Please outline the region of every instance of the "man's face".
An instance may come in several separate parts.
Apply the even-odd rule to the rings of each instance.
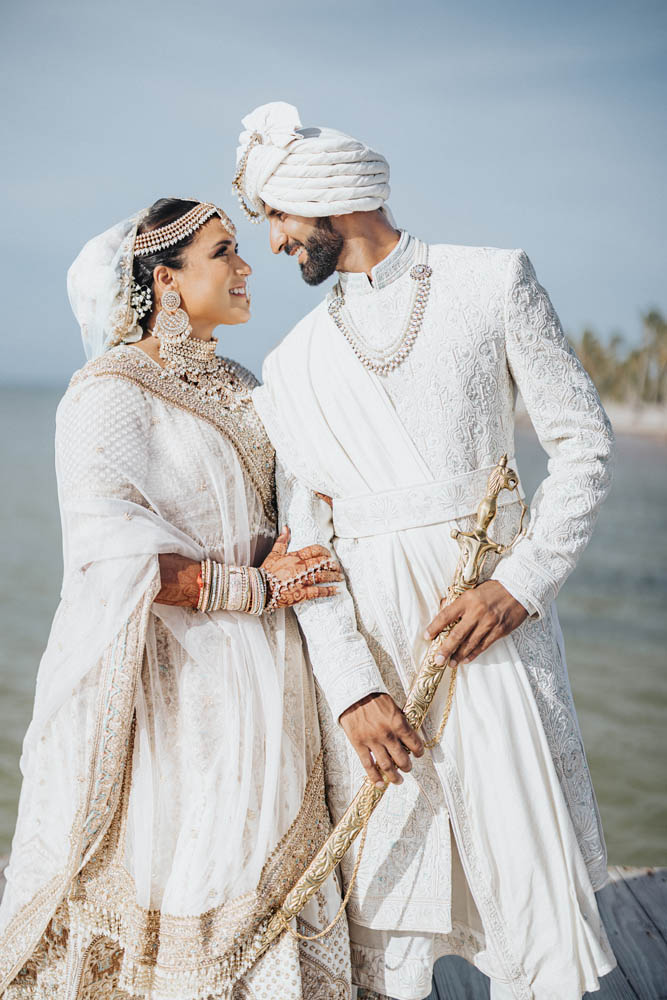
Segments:
[[[316,219],[298,216],[278,211],[267,205],[265,209],[270,228],[270,243],[273,253],[285,252],[290,256],[296,256],[304,280],[311,285],[318,285],[333,274],[344,245],[343,236],[335,229],[331,218],[320,218]]]

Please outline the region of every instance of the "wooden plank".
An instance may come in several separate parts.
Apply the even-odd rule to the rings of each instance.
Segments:
[[[639,998],[643,1000],[667,1000],[667,945],[658,928],[630,890],[621,876],[612,869],[610,873],[613,881],[597,894],[598,903],[611,945],[621,970]],[[598,993],[592,996],[600,998],[602,994]]]
[[[487,977],[465,960],[457,956],[445,956],[437,961],[434,968],[433,988],[428,1000],[489,1000],[489,981]]]
[[[613,947],[620,932],[623,936],[624,948],[643,953],[650,967],[657,958],[653,986],[646,986],[646,975],[636,970],[642,966],[642,960],[638,957],[631,963],[630,976],[624,969],[625,960],[600,981],[600,991],[584,995],[587,1000],[646,1000],[667,997],[667,991],[660,993],[660,986],[667,986],[667,969],[661,966],[661,950],[658,942],[657,950],[651,946],[656,930],[661,931],[660,923],[667,919],[667,869],[654,869],[610,868],[611,884],[604,894],[598,894],[599,907]],[[447,957],[439,960],[434,969],[433,988],[428,1000],[486,1000],[489,996],[489,980],[475,968],[460,958]],[[651,928],[652,910],[656,910],[655,928]],[[627,918],[621,927],[619,923],[619,911]],[[637,977],[635,989],[631,978],[633,973]],[[620,906],[615,900],[620,892]],[[648,989],[654,992],[642,992]]]
[[[617,966],[614,970],[600,980],[600,987],[599,991],[584,994],[584,1000],[644,1000],[633,988],[627,979],[621,968]]]
[[[660,932],[663,938],[667,941],[667,868],[634,868],[623,866],[616,866],[610,873],[618,873]]]
[[[488,1000],[490,993],[490,986],[488,978],[464,960],[452,955],[438,960],[434,968],[433,989],[427,1000]],[[645,1000],[632,987],[621,969],[617,967],[611,973],[600,980],[600,991],[585,994],[585,1000]]]

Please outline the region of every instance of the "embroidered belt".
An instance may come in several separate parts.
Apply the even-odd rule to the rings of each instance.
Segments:
[[[488,477],[494,466],[488,466],[444,480],[418,484],[378,493],[368,494],[356,497],[333,500],[333,513],[334,533],[339,538],[360,538],[441,523],[475,513],[480,499],[486,488]],[[500,505],[516,502],[516,494],[505,491],[497,498]],[[514,457],[508,460],[511,467],[516,468]],[[524,492],[520,484],[519,493],[523,498]]]

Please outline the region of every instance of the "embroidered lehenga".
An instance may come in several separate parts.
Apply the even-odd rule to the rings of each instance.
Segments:
[[[326,836],[330,825],[323,797],[322,763],[312,681],[293,614],[282,610],[259,617],[224,611],[207,614],[153,603],[160,586],[158,555],[169,552],[243,565],[261,563],[274,538],[273,453],[249,399],[254,377],[232,363],[227,400],[205,399],[132,346],[122,344],[91,360],[72,380],[57,415],[56,458],[63,526],[65,571],[62,596],[38,678],[34,715],[22,755],[23,787],[0,921],[0,993],[7,998],[106,998],[292,1000],[350,997],[347,930],[344,918],[324,939],[305,945],[287,933],[255,963],[263,923]],[[333,919],[341,900],[332,882],[304,912],[298,929],[307,935]]]

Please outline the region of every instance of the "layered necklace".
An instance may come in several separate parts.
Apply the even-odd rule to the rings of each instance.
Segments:
[[[398,337],[387,347],[377,350],[372,349],[365,341],[357,329],[345,304],[344,295],[340,279],[329,294],[328,311],[334,322],[347,341],[360,362],[369,370],[380,375],[387,375],[401,364],[408,357],[415,343],[422,326],[430,291],[430,281],[433,269],[428,265],[428,246],[420,241],[417,241],[415,258],[416,262],[408,272],[415,283],[407,322]]]
[[[159,353],[168,371],[199,391],[203,396],[214,397],[221,403],[228,406],[238,401],[239,394],[247,395],[248,391],[247,387],[235,370],[232,364],[216,354],[217,337],[206,341],[191,336],[186,340],[178,344],[167,338],[161,338]]]
[[[250,398],[248,388],[238,373],[234,364],[216,355],[217,337],[206,341],[192,336],[192,331],[187,314],[180,306],[180,295],[174,291],[168,291],[163,294],[161,302],[162,307],[158,314],[154,329],[150,331],[159,341],[159,354],[165,365],[165,371],[178,377],[182,382],[195,388],[202,396],[213,397],[226,406],[238,405]]]

